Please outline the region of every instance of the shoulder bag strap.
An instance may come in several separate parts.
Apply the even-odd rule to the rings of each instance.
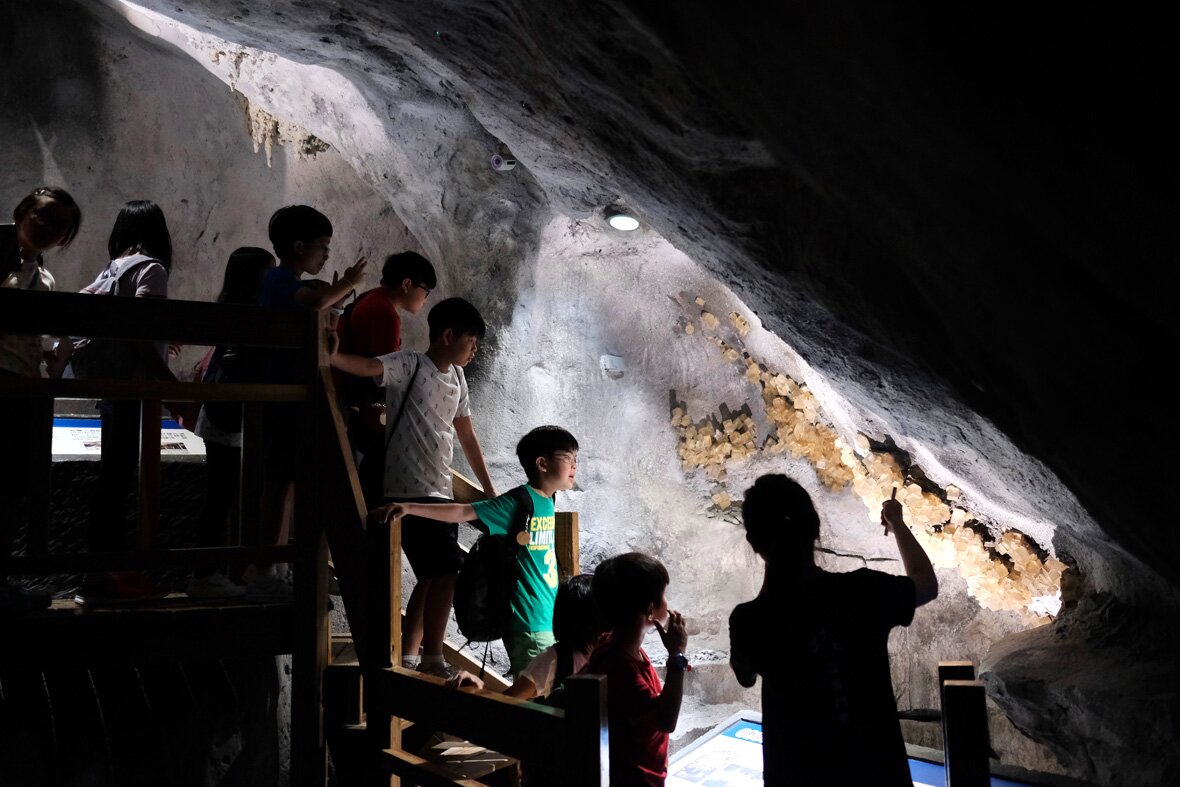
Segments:
[[[415,368],[405,392],[394,420],[388,432],[385,448],[387,454],[392,440],[405,409],[416,378],[420,369],[420,359],[415,355]]]

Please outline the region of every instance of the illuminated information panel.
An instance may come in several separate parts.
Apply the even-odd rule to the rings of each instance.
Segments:
[[[747,710],[727,719],[680,752],[670,761],[666,787],[760,787],[763,783],[762,730],[761,714]]]
[[[52,452],[54,460],[81,459],[98,459],[101,455],[101,419],[59,418],[54,418],[52,441]],[[184,429],[173,420],[163,420],[161,427],[161,456],[170,459],[186,457],[203,457],[206,453],[203,441],[190,431]]]
[[[742,711],[728,718],[670,759],[666,787],[759,787],[763,786],[762,731],[761,714],[754,711]],[[946,787],[945,768],[940,764],[909,758],[910,773],[915,787]],[[992,776],[990,780],[991,787],[1019,787],[1028,783]]]

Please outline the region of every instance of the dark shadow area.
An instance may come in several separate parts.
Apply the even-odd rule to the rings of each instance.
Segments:
[[[26,148],[35,149],[41,144],[37,132],[57,127],[94,128],[98,134],[104,126],[105,87],[94,20],[88,12],[69,0],[44,0],[36,3],[5,3],[0,9],[0,105],[3,109],[5,145],[11,149]]]

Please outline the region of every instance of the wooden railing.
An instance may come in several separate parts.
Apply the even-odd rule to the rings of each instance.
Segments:
[[[326,614],[328,553],[330,547],[365,684],[366,737],[370,777],[389,784],[389,774],[412,773],[420,783],[439,783],[440,776],[418,768],[413,755],[400,750],[401,719],[418,719],[438,709],[441,689],[431,679],[394,669],[401,659],[401,569],[400,526],[383,522],[367,528],[364,502],[328,367],[326,314],[311,311],[57,293],[0,290],[0,333],[90,337],[290,351],[297,356],[298,384],[216,384],[115,380],[59,380],[0,378],[0,399],[18,397],[32,403],[36,431],[30,467],[28,536],[24,556],[0,555],[3,570],[10,574],[41,575],[97,570],[194,568],[236,562],[288,562],[294,565],[295,600],[292,609],[292,783],[323,786],[327,774],[323,706],[324,676],[329,660],[329,622]],[[301,460],[297,472],[293,544],[161,550],[154,541],[159,522],[160,425],[163,402],[235,401],[244,403],[242,500],[250,499],[248,475],[256,467],[258,408],[269,403],[296,403],[297,446]],[[138,549],[88,555],[51,553],[47,542],[54,401],[59,398],[141,400]],[[553,755],[580,766],[571,784],[606,784],[607,741],[603,690],[597,678],[573,681],[569,712],[470,691],[447,694],[447,713],[430,721],[525,758],[536,748],[542,762]],[[559,512],[555,537],[560,576],[565,578],[579,572],[577,513]],[[455,499],[470,500],[483,493],[460,476]]]
[[[302,384],[212,384],[134,380],[101,380],[0,378],[0,397],[20,397],[30,403],[35,439],[29,462],[29,518],[24,556],[0,555],[0,562],[7,573],[33,575],[119,569],[156,569],[210,566],[233,560],[257,562],[290,562],[295,554],[288,546],[268,546],[170,550],[155,548],[160,514],[160,437],[163,402],[208,401],[243,402],[247,413],[243,452],[245,468],[258,466],[250,457],[257,451],[254,412],[265,403],[308,403],[312,397],[319,320],[306,310],[263,310],[252,307],[142,299],[103,298],[88,295],[0,290],[0,332],[97,337],[131,340],[162,340],[205,345],[230,344],[241,347],[291,351],[301,353],[306,381]],[[54,402],[58,399],[136,400],[141,402],[137,550],[120,552],[84,554],[50,554],[47,539],[49,517],[51,454]]]
[[[296,360],[298,385],[218,384],[116,380],[51,380],[0,378],[0,399],[24,398],[33,411],[35,442],[30,460],[30,508],[25,556],[0,555],[5,573],[34,575],[95,570],[193,568],[227,562],[285,562],[294,564],[295,601],[291,608],[292,696],[293,782],[322,786],[327,771],[320,701],[322,674],[328,658],[326,538],[339,546],[336,562],[341,568],[359,566],[365,511],[357,488],[332,496],[333,508],[326,507],[320,486],[338,487],[356,474],[345,446],[339,445],[326,352],[324,315],[301,309],[281,309],[148,299],[99,297],[79,294],[0,290],[0,333],[92,337],[134,341],[164,341],[207,346],[226,345],[292,353]],[[299,455],[318,459],[298,463],[293,545],[161,550],[154,541],[159,521],[160,426],[163,402],[239,401],[244,403],[243,468],[257,467],[256,408],[278,402],[297,404],[296,429]],[[111,553],[61,554],[48,550],[52,420],[56,398],[137,400],[142,402],[139,474],[139,549]],[[340,576],[350,617],[363,633],[366,616],[363,575]],[[320,465],[330,465],[337,472],[321,478]],[[249,483],[244,479],[242,499],[249,499]]]
[[[401,669],[401,604],[402,550],[400,520],[369,523],[369,562],[366,572],[374,588],[389,587],[389,594],[376,594],[372,600],[372,628],[376,633],[369,665],[361,658],[365,687],[362,701],[366,718],[365,747],[371,768],[377,768],[372,784],[389,785],[389,775],[411,775],[424,779],[424,772],[411,767],[419,758],[401,748],[402,720],[416,721],[438,705],[439,696],[428,692],[409,695],[427,703],[420,708],[391,692],[387,687],[405,685],[403,680],[429,680]],[[501,726],[500,706],[494,702],[469,720],[449,716],[431,720],[440,730],[466,736],[479,745],[489,745],[488,740],[501,740],[502,731],[519,729]],[[555,537],[560,579],[579,573],[577,513],[558,512]],[[567,726],[564,713],[532,703],[523,703],[523,713],[539,713],[541,719],[554,718],[554,731],[582,730],[590,705],[575,711],[573,720]],[[455,500],[469,503],[483,498],[482,490],[456,473]],[[497,693],[505,684],[495,676],[488,681],[491,690],[464,694],[520,706],[520,701],[508,700]],[[470,669],[475,666],[455,647],[446,653],[453,666]],[[584,743],[585,734],[580,732],[572,739],[563,739],[558,751]],[[606,746],[605,710],[599,714],[600,725],[594,734]],[[420,783],[440,784],[441,775],[430,768],[431,778]],[[589,694],[579,694],[579,702],[590,702]],[[605,747],[596,755],[605,763]],[[596,780],[569,783],[606,784]],[[472,702],[462,707],[479,708],[479,702]],[[371,686],[386,687],[373,692]]]

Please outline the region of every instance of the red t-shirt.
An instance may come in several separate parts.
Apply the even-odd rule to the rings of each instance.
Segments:
[[[400,350],[401,340],[400,331],[401,321],[397,309],[384,294],[384,288],[377,287],[362,294],[348,312],[347,318],[338,321],[336,330],[340,341],[340,352],[374,358]],[[383,401],[384,397],[377,386],[370,381],[347,375],[333,369],[337,387],[349,404],[361,404],[370,401]]]
[[[607,675],[609,735],[610,745],[610,784],[614,787],[664,787],[667,771],[668,733],[659,730],[657,724],[657,703],[663,687],[645,651],[640,650],[641,660],[637,660],[622,650],[608,643],[594,651],[583,673]]]

